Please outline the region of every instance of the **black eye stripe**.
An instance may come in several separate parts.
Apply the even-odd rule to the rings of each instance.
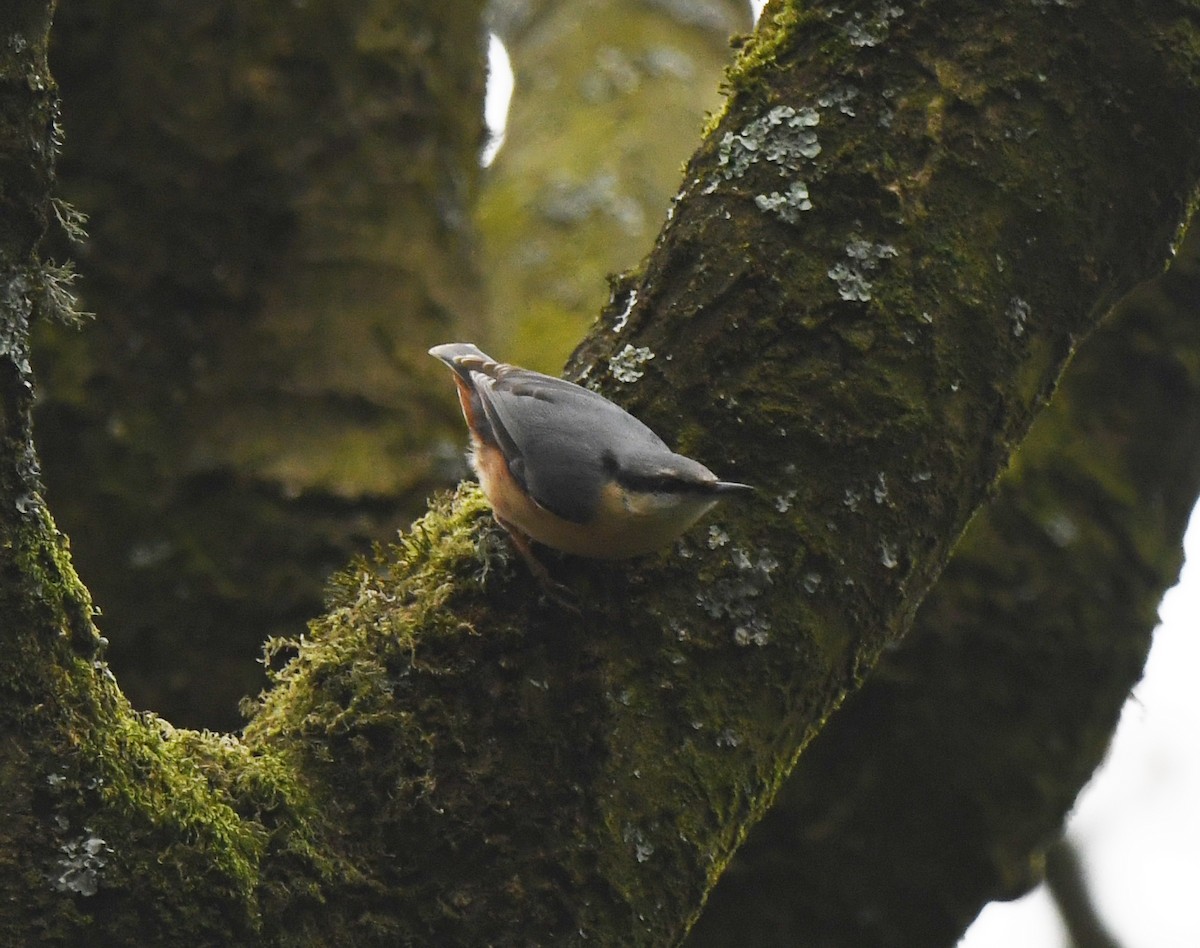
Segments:
[[[699,495],[713,493],[713,485],[708,483],[684,480],[668,475],[633,475],[617,472],[616,479],[621,486],[628,490],[643,493],[695,494]]]

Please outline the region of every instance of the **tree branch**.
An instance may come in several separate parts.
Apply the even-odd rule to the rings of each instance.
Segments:
[[[690,940],[692,945],[952,945],[987,900],[1017,898],[1038,881],[1046,848],[1058,835],[1077,794],[1101,762],[1127,696],[1141,674],[1162,594],[1179,576],[1182,536],[1200,486],[1200,312],[1200,236],[1194,227],[1169,272],[1134,292],[1081,347],[1049,409],[1038,419],[990,504],[972,523],[944,574],[920,608],[912,632],[880,665],[807,751],[770,814],[757,826],[716,890]]]

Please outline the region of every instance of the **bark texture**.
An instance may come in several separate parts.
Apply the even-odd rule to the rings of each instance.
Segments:
[[[1200,239],[1194,229],[1168,273],[1136,291],[1080,349],[1049,409],[1038,419],[990,504],[971,524],[946,571],[923,603],[908,638],[886,657],[808,749],[771,812],[750,835],[689,938],[690,945],[953,945],[986,900],[1016,898],[1041,878],[1044,855],[1058,837],[1076,795],[1101,760],[1130,690],[1141,674],[1161,597],[1179,575],[1182,536],[1200,484]]]
[[[424,352],[452,330],[472,333],[482,314],[470,218],[477,188],[485,69],[480,0],[436,4],[391,0],[348,7],[340,3],[104,2],[64,4],[55,26],[54,64],[66,101],[63,194],[89,216],[89,238],[77,249],[87,308],[102,315],[81,334],[47,330],[39,341],[44,396],[38,406],[39,441],[55,511],[75,543],[79,566],[107,617],[114,666],[134,701],[188,725],[236,728],[238,699],[263,685],[254,660],[266,636],[296,634],[319,608],[329,574],[412,520],[433,488],[452,485],[463,473],[456,402]]]

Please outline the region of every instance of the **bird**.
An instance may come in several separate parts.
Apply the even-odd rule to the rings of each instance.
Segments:
[[[471,444],[469,459],[492,512],[536,577],[546,581],[550,574],[533,553],[530,540],[559,551],[593,559],[620,559],[650,553],[669,544],[725,497],[753,492],[751,485],[721,480],[699,461],[674,452],[645,424],[600,394],[565,380],[494,360],[472,343],[451,343],[434,346],[428,352],[452,369]]]

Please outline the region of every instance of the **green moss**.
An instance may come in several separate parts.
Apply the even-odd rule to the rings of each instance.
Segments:
[[[58,531],[50,514],[39,497],[26,495],[21,501],[31,513],[31,519],[19,527],[10,543],[13,564],[24,588],[23,593],[29,602],[39,604],[45,617],[57,625],[59,635],[69,640],[80,653],[91,656],[103,643],[91,620],[95,610],[90,595],[77,574],[71,561],[68,539]]]
[[[808,25],[825,21],[825,15],[800,0],[789,0],[772,6],[768,16],[764,14],[748,42],[744,44],[737,58],[727,71],[726,82],[731,92],[738,92],[753,88],[763,81],[765,73],[781,68],[780,60],[795,42],[797,33]]]
[[[181,939],[197,944],[240,942],[260,929],[265,893],[274,898],[262,865],[266,852],[292,851],[290,891],[342,874],[315,839],[322,826],[293,766],[277,754],[251,748],[232,736],[175,729],[157,716],[133,711],[98,655],[105,643],[94,626],[92,601],[71,565],[67,543],[43,507],[36,502],[7,545],[24,597],[19,605],[8,588],[3,607],[10,639],[5,655],[6,732],[23,734],[27,762],[19,774],[5,770],[6,807],[22,800],[42,801],[33,810],[42,824],[36,848],[25,841],[24,862],[36,869],[24,878],[29,906],[64,890],[78,893],[72,911],[54,912],[54,925],[62,942],[95,925],[90,913],[104,909],[107,943],[161,943]],[[11,811],[11,828],[30,818],[30,803]],[[104,898],[90,900],[87,885]]]
[[[315,707],[326,701],[314,686],[314,668],[326,668],[340,677],[344,708],[325,703],[320,713],[328,716],[325,726],[335,729],[353,707],[356,718],[367,711],[362,702],[378,700],[383,655],[372,642],[389,652],[411,653],[415,645],[414,630],[421,627],[425,636],[436,636],[439,627],[460,625],[445,606],[459,582],[484,582],[488,564],[480,560],[477,543],[477,521],[491,513],[478,485],[463,485],[456,495],[436,498],[427,514],[415,523],[397,544],[379,548],[373,559],[361,558],[331,579],[327,614],[310,625],[309,633],[298,640],[271,643],[271,652],[293,647],[297,654],[282,670],[272,673],[273,689],[265,694],[245,732],[252,746],[269,742],[271,735],[294,734],[297,726],[312,726]],[[372,713],[387,714],[381,705]]]

